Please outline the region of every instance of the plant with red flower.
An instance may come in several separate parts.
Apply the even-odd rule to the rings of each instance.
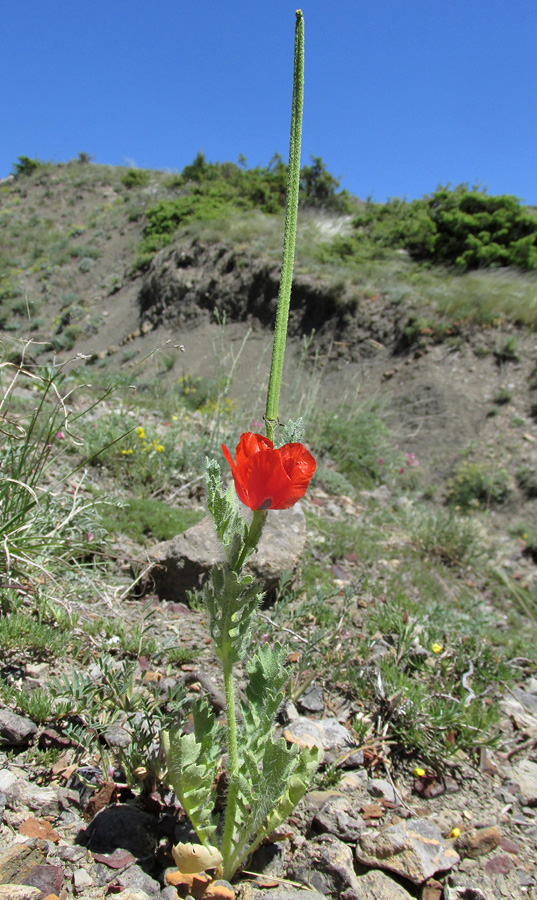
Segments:
[[[248,432],[242,434],[236,449],[236,456],[234,461],[226,445],[221,445],[224,455],[231,468],[237,494],[240,500],[252,510],[286,509],[292,506],[303,497],[316,468],[315,459],[301,443],[287,443],[277,450],[271,440],[263,435]]]

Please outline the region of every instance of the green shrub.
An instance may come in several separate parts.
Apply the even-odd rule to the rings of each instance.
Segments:
[[[322,417],[312,431],[312,439],[317,449],[337,463],[338,471],[355,487],[370,487],[387,479],[399,464],[401,456],[392,443],[389,429],[374,410],[364,408],[356,412],[345,406],[335,413]]]
[[[520,467],[516,473],[516,477],[518,485],[528,499],[532,499],[537,498],[537,471],[531,467],[526,465]]]
[[[141,169],[130,168],[121,178],[121,183],[128,189],[147,186],[150,176],[148,171]]]
[[[37,170],[45,166],[45,163],[41,160],[37,158],[33,159],[26,156],[19,156],[13,166],[14,173],[16,177],[30,175]]]
[[[466,460],[457,466],[448,485],[448,493],[447,498],[449,503],[462,509],[467,509],[484,505],[488,506],[505,502],[510,493],[511,489],[509,476],[505,469],[498,469],[480,462]]]
[[[537,217],[522,206],[518,198],[509,195],[491,196],[483,190],[463,184],[453,189],[441,186],[432,195],[410,202],[396,198],[384,204],[367,203],[364,209],[353,221],[359,234],[368,240],[386,247],[403,247],[416,259],[441,264],[454,265],[462,270],[493,266],[514,266],[527,269],[537,269]]]

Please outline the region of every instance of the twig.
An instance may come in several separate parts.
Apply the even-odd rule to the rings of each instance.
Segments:
[[[265,620],[274,627],[280,630],[293,636],[297,640],[309,646],[310,642],[297,633],[292,630],[273,621],[270,617],[265,614],[258,611],[258,615]]]
[[[475,693],[469,685],[468,680],[472,675],[474,671],[474,666],[472,661],[470,661],[468,670],[463,674],[462,679],[462,684],[465,690],[468,691],[469,696],[465,699],[464,705],[465,707],[469,705],[472,700],[475,699],[476,695]]]

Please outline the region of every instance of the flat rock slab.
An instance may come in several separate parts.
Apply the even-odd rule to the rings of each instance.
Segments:
[[[27,745],[37,732],[37,726],[29,719],[2,708],[0,711],[0,744],[20,746]]]
[[[46,860],[47,846],[46,842],[34,838],[22,843],[14,844],[0,852],[0,884],[21,883],[36,866],[43,864]]]
[[[537,763],[530,760],[522,760],[513,767],[511,776],[511,780],[520,786],[518,795],[520,800],[523,805],[532,806],[537,806]]]
[[[224,561],[223,549],[216,535],[212,518],[207,516],[190,529],[170,540],[155,545],[149,552],[149,559],[154,563],[150,573],[159,599],[173,602],[185,602],[186,591],[199,588],[214,564]],[[305,515],[299,503],[289,509],[269,512],[258,549],[249,560],[246,569],[263,582],[268,592],[274,590],[283,571],[295,569],[300,561],[306,538]]]
[[[391,871],[406,878],[416,884],[421,884],[439,872],[445,872],[454,867],[460,860],[458,853],[444,840],[439,829],[427,819],[418,819],[398,823],[376,833],[369,831],[362,833],[359,838],[356,850],[356,857],[361,864]]]
[[[43,895],[39,888],[17,884],[4,884],[0,886],[0,900],[39,900]]]

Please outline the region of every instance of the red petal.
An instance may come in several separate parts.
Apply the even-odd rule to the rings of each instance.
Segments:
[[[246,491],[236,465],[227,447],[222,443],[222,448],[223,454],[231,469],[236,491],[240,500],[248,506],[248,503]]]
[[[247,465],[249,459],[255,454],[261,450],[274,448],[272,442],[267,438],[260,434],[248,433],[243,433],[240,438],[239,442],[236,449],[236,463],[238,470],[242,472],[242,467]]]

